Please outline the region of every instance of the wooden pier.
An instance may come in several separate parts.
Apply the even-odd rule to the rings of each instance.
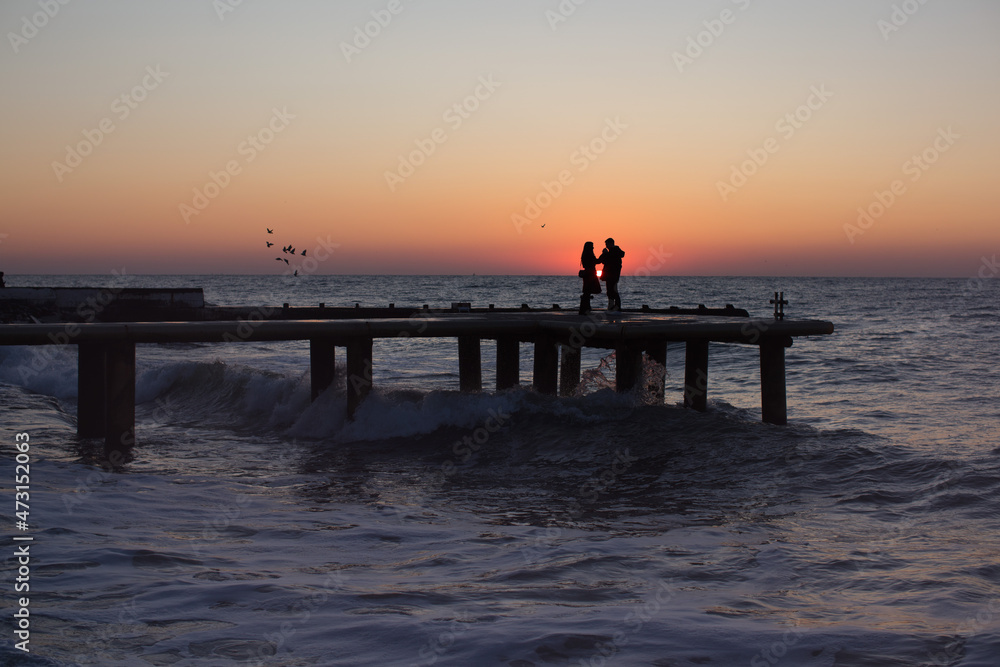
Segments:
[[[741,310],[660,311],[594,312],[586,316],[562,311],[526,311],[434,312],[426,310],[389,308],[375,314],[357,309],[348,320],[341,311],[336,319],[266,319],[262,317],[223,321],[147,322],[104,322],[57,324],[0,324],[0,345],[78,345],[79,388],[78,431],[80,437],[104,437],[106,453],[128,451],[135,443],[135,344],[188,342],[215,343],[309,340],[312,395],[314,399],[335,382],[336,347],[346,348],[347,413],[351,416],[373,387],[373,340],[378,339],[432,337],[457,339],[461,391],[482,391],[481,340],[496,340],[496,391],[502,391],[520,384],[520,343],[533,344],[533,388],[544,394],[570,394],[581,379],[581,349],[587,347],[613,349],[616,353],[616,390],[629,392],[640,379],[643,354],[665,365],[669,346],[685,344],[684,405],[704,412],[707,400],[710,342],[753,344],[760,348],[760,373],[763,422],[786,424],[785,351],[795,337],[833,334],[831,322],[812,320],[752,319]]]

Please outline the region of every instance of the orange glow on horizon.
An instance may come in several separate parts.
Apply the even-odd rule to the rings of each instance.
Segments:
[[[6,193],[0,231],[0,270],[13,274],[137,272],[150,273],[279,273],[278,263],[260,238],[266,226],[300,248],[337,247],[316,273],[576,275],[584,242],[600,247],[610,235],[626,253],[622,275],[968,275],[999,249],[1000,192],[992,184],[1000,138],[995,120],[1000,100],[994,80],[1000,49],[993,33],[1000,7],[950,2],[933,9],[949,20],[912,22],[888,43],[875,29],[859,35],[853,13],[818,3],[793,14],[763,5],[681,73],[666,54],[708,19],[696,3],[653,3],[642,13],[616,11],[610,3],[574,15],[555,39],[533,3],[504,4],[502,21],[482,21],[500,10],[487,3],[456,13],[441,2],[407,15],[413,24],[346,62],[330,49],[365,13],[351,3],[315,3],[316,20],[305,22],[278,3],[242,8],[222,24],[188,3],[138,3],[118,24],[102,20],[111,3],[95,0],[78,7],[80,21],[56,20],[17,59],[1,64],[10,95],[2,113],[9,133],[0,170]],[[114,101],[144,81],[146,63],[167,72],[126,115]],[[829,30],[806,57],[795,39],[826,19]],[[417,34],[451,42],[463,35],[462,50],[413,48]],[[598,48],[592,38],[596,29],[609,38]],[[225,39],[225,58],[210,47]],[[470,110],[448,115],[459,101]]]

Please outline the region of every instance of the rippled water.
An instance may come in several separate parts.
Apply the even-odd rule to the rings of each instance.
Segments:
[[[710,412],[700,415],[680,408],[684,348],[668,349],[667,404],[612,392],[613,359],[596,350],[585,356],[586,391],[574,398],[543,397],[523,388],[501,394],[459,395],[454,340],[378,341],[375,351],[375,393],[350,424],[343,419],[344,397],[337,387],[309,403],[308,348],[303,343],[139,346],[137,459],[121,472],[106,472],[94,460],[101,443],[75,439],[75,349],[0,348],[0,399],[5,477],[14,480],[14,433],[31,433],[31,654],[14,649],[13,584],[7,586],[0,663],[15,665],[659,665],[931,665],[1000,665],[1000,386],[994,358],[1000,347],[996,284],[964,298],[965,280],[650,278],[622,282],[625,306],[735,305],[766,316],[771,291],[785,290],[791,317],[830,319],[838,326],[835,336],[800,340],[788,351],[789,427],[760,424],[756,349],[713,344],[709,375]],[[547,277],[219,277],[128,277],[128,286],[203,286],[208,300],[216,304],[447,305],[452,303],[573,307],[577,280]],[[49,284],[120,284],[101,277],[48,277]],[[18,568],[9,546],[3,562],[8,582]],[[492,348],[484,342],[484,385],[489,386]],[[521,379],[530,379],[531,354],[525,347]],[[7,534],[15,534],[13,514],[3,513]]]

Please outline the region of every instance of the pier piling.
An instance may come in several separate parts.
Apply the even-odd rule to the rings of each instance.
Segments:
[[[580,348],[569,345],[560,345],[561,350],[559,393],[562,396],[571,396],[576,390],[580,383],[581,377],[581,352]]]
[[[105,454],[109,456],[113,452],[127,453],[135,443],[135,387],[136,383],[135,364],[135,344],[130,341],[116,341],[106,344],[106,387]]]
[[[646,347],[646,353],[651,361],[654,361],[665,369],[667,356],[667,345],[666,341],[660,340],[647,342]],[[665,399],[665,388],[666,372],[654,383],[651,383],[648,390],[656,396],[662,404]]]
[[[482,392],[481,348],[481,342],[479,338],[474,336],[458,336],[458,345],[460,385],[460,390],[464,392]]]
[[[693,339],[686,342],[684,406],[702,412],[707,411],[707,393],[709,342],[703,339]]]
[[[332,339],[324,338],[311,338],[310,344],[311,397],[313,401],[328,388],[335,382],[335,368],[336,350],[335,343]]]
[[[101,342],[89,341],[78,344],[78,388],[77,435],[82,438],[96,438],[105,436],[107,405],[106,389],[107,371],[106,344]]]
[[[543,394],[556,395],[558,386],[558,364],[559,360],[556,342],[548,336],[541,336],[536,339],[534,346],[534,377],[533,382],[536,391]]]
[[[373,339],[369,337],[358,337],[350,340],[347,345],[347,362],[346,367],[347,381],[347,413],[349,419],[353,419],[356,411],[360,404],[369,394],[373,385]]]
[[[496,384],[498,392],[518,386],[519,382],[520,350],[520,341],[516,338],[507,336],[496,339],[497,353]]]
[[[787,425],[787,409],[785,363],[785,348],[791,346],[792,339],[783,337],[763,338],[760,344],[760,367],[762,410],[762,422],[778,425]]]
[[[623,341],[616,344],[616,392],[625,393],[631,391],[635,386],[641,373],[642,361],[642,348],[635,344]]]

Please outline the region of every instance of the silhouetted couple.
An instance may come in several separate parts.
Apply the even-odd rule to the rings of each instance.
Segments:
[[[580,305],[580,314],[585,314],[591,310],[591,295],[601,293],[600,281],[606,282],[608,299],[608,310],[621,310],[621,300],[618,290],[618,283],[620,279],[622,267],[622,260],[625,254],[615,243],[613,238],[608,238],[605,242],[605,248],[599,258],[595,255],[593,242],[585,242],[581,258],[581,264],[584,268],[578,273],[583,279],[583,292]],[[603,264],[602,275],[598,278],[596,267],[597,264]]]

